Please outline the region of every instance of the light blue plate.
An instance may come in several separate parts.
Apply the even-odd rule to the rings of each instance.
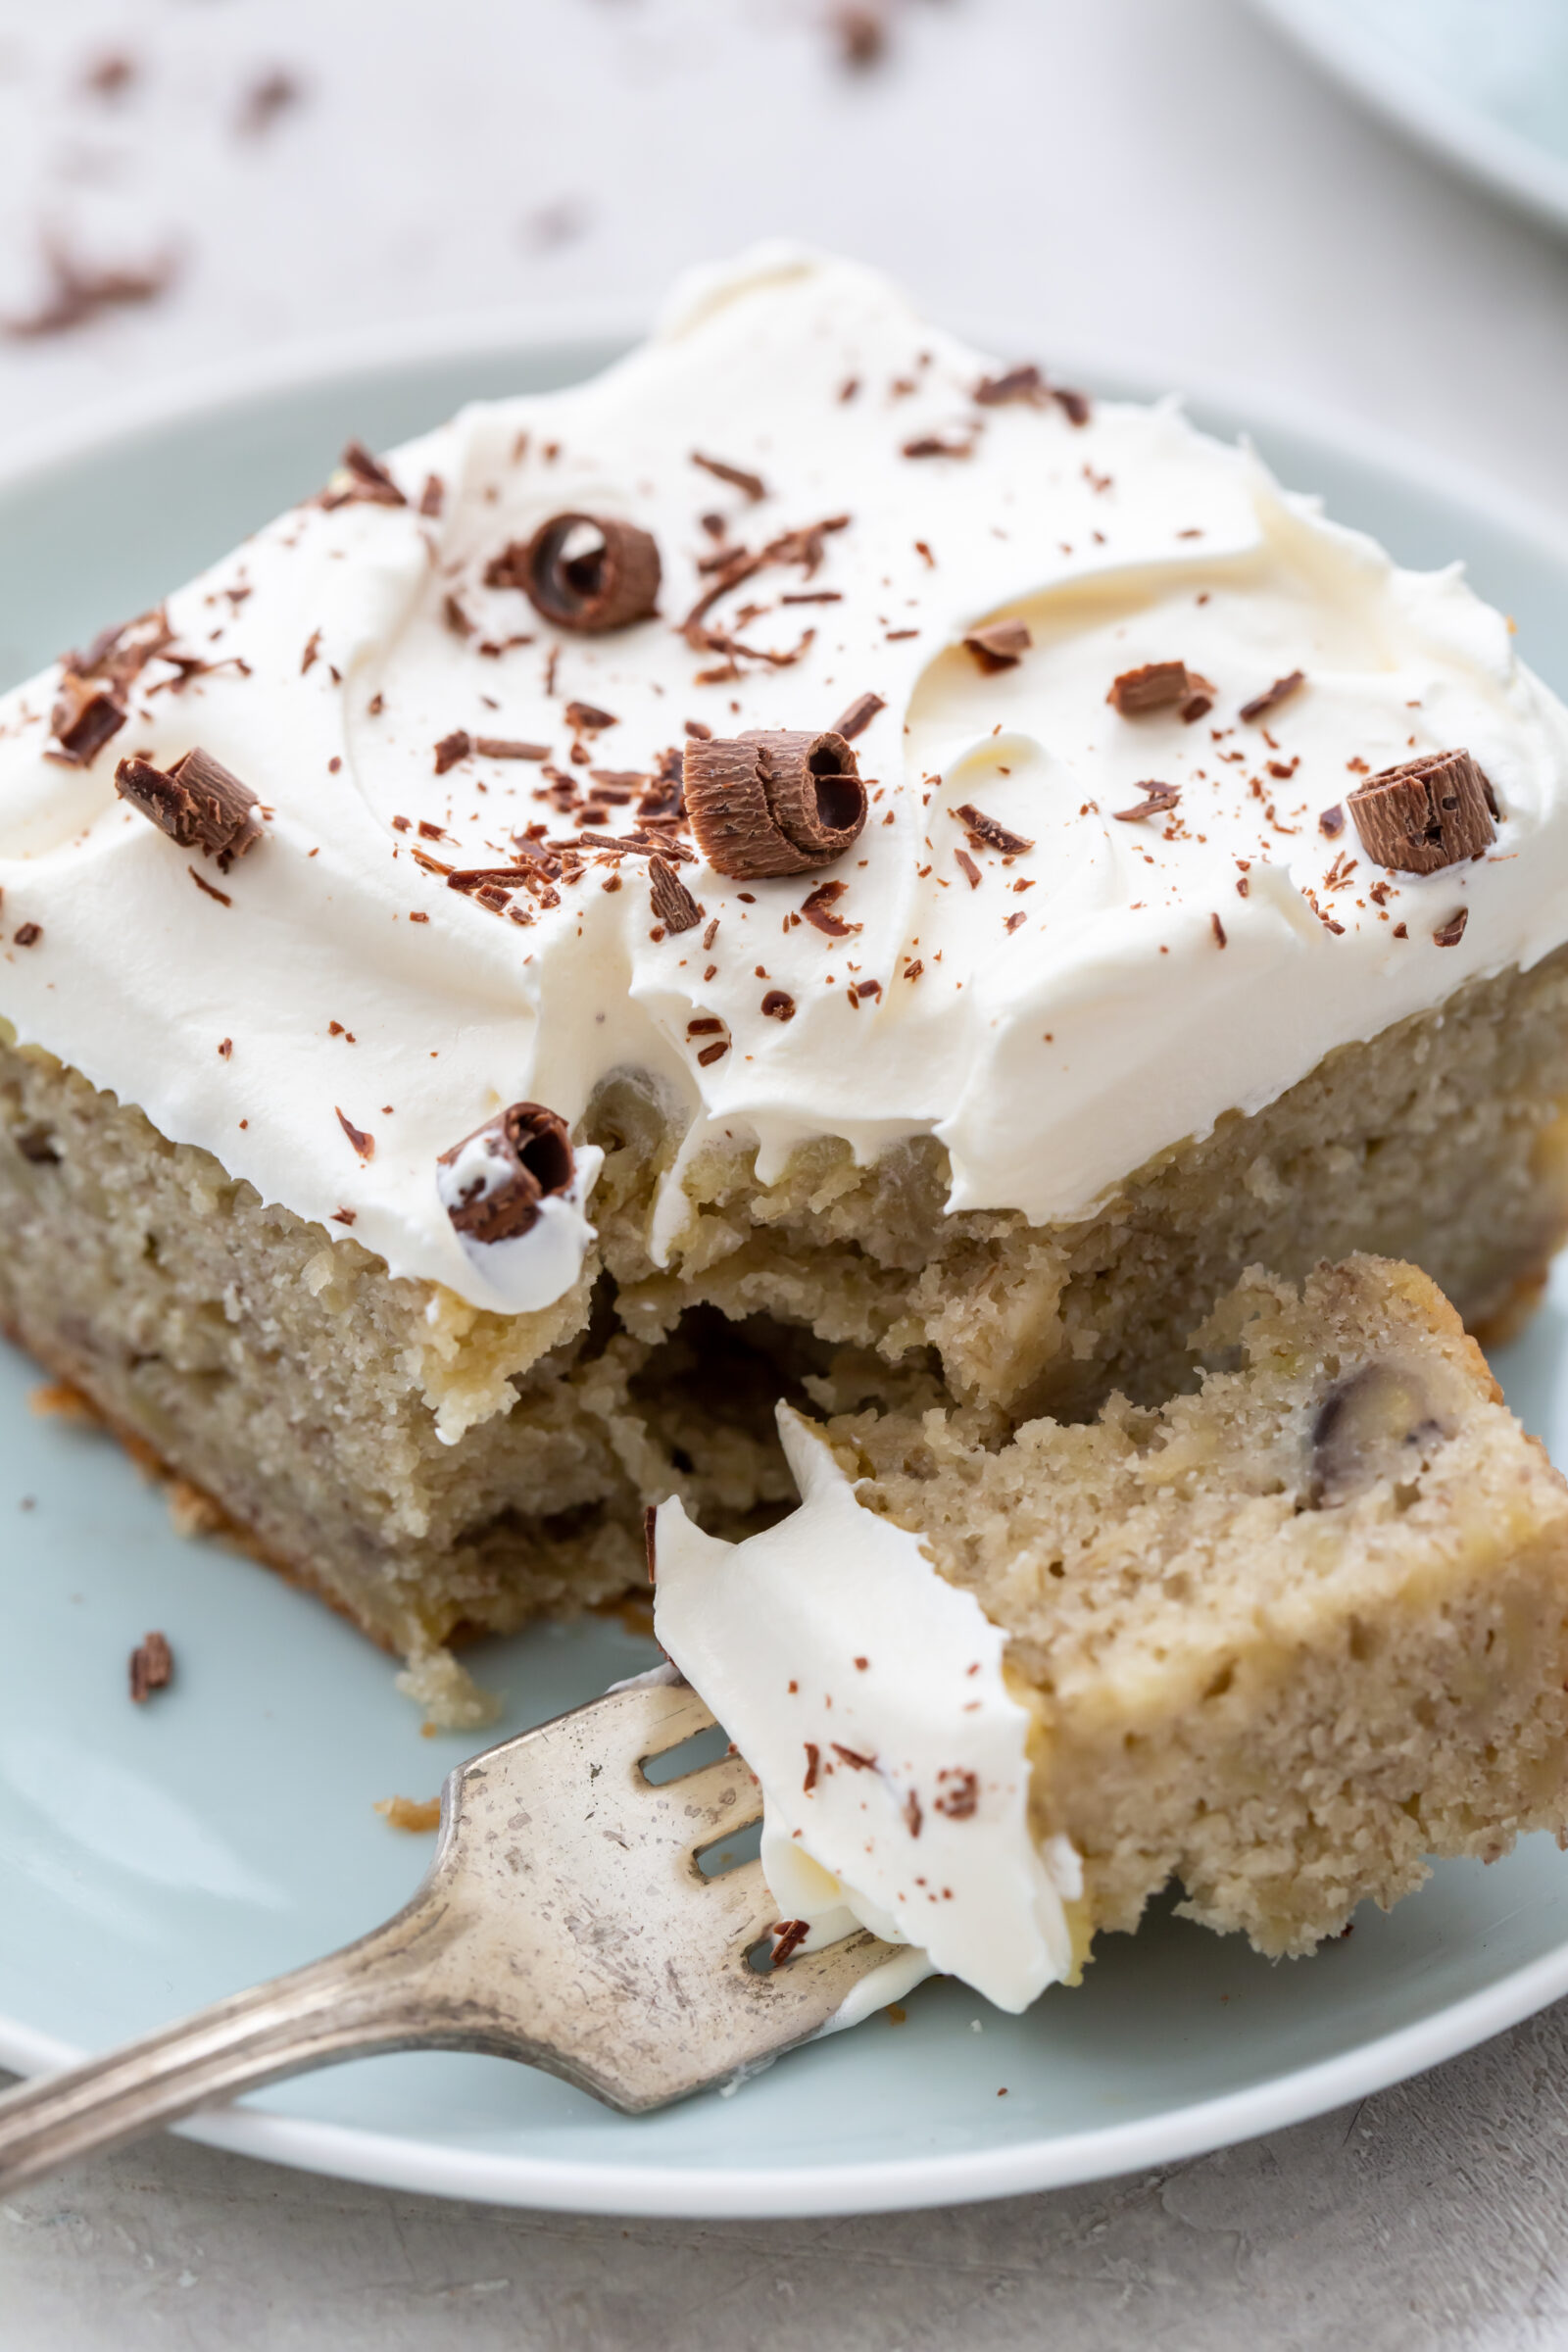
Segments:
[[[189,2128],[201,2137],[318,2170],[491,2200],[584,2210],[726,2216],[865,2210],[1016,2192],[1170,2160],[1334,2106],[1466,2047],[1568,1990],[1568,1862],[1538,1838],[1495,1867],[1445,1865],[1427,1890],[1308,1962],[1276,1966],[1163,1914],[1134,1939],[1106,1937],[1081,1990],[1050,1992],[1026,2018],[1004,2019],[951,1983],[918,1990],[901,2027],[886,2018],[792,2057],[737,2094],[628,2122],[546,2077],[494,2060],[434,2055],[384,2058],[303,2079]],[[419,1875],[428,1844],[385,1828],[375,1798],[433,1795],[463,1742],[424,1739],[384,1659],[329,1613],[239,1556],[172,1535],[163,1502],[108,1439],[28,1413],[33,1368],[0,1348],[0,2060],[29,2072],[117,2040],[349,1939],[399,1906]],[[350,431],[384,446],[474,395],[568,380],[604,356],[602,345],[502,345],[495,333],[438,359],[395,353],[279,372],[265,391],[215,393],[0,471],[0,673],[9,681],[108,619],[136,611],[321,477]],[[1216,394],[1194,406],[1226,432],[1248,421],[1286,480],[1324,489],[1335,514],[1372,528],[1417,564],[1467,555],[1480,587],[1516,615],[1529,657],[1568,686],[1568,561],[1487,495],[1425,479],[1357,435],[1314,429]],[[497,1644],[478,1660],[483,1680],[509,1692],[511,1729],[559,1711],[648,1662],[649,1649],[606,1620]],[[1524,1418],[1568,1461],[1568,1290],[1500,1366]],[[174,1687],[143,1709],[126,1698],[126,1654],[150,1628],[166,1631],[178,1658]],[[1102,389],[1150,391],[1102,368]]]
[[[1568,228],[1568,11],[1561,0],[1255,0],[1255,5],[1315,61],[1420,145],[1560,228]]]

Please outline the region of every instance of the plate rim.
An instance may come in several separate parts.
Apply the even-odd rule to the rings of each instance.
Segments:
[[[1391,51],[1376,37],[1337,15],[1326,20],[1310,0],[1250,0],[1255,11],[1317,67],[1434,160],[1457,167],[1490,190],[1557,230],[1568,229],[1568,164],[1478,108],[1467,107],[1417,67],[1410,70],[1410,86],[1403,89],[1390,79]]]
[[[301,2170],[404,2190],[551,2211],[703,2220],[827,2217],[974,2202],[1080,2183],[1200,2155],[1322,2114],[1471,2049],[1568,1992],[1568,1936],[1560,1946],[1421,2019],[1267,2081],[1134,2121],[986,2149],[732,2171],[711,2164],[668,2167],[485,2151],[235,2104],[195,2116],[174,2127],[185,2138]],[[585,303],[401,322],[296,340],[271,352],[207,366],[10,439],[0,458],[0,493],[19,489],[183,423],[313,389],[439,363],[444,368],[549,350],[602,364],[640,331],[624,308]],[[1568,571],[1568,535],[1476,468],[1410,446],[1327,405],[1296,400],[1234,377],[1180,369],[1185,402],[1331,449],[1421,496],[1467,508],[1550,564]],[[1138,398],[1157,397],[1173,371],[1147,352],[1082,343],[1055,347],[1056,359],[1089,377],[1106,377]],[[26,2076],[73,2064],[85,2052],[0,2014],[0,2064]],[[992,350],[1015,349],[1036,337],[960,318],[956,328]],[[1282,0],[1256,0],[1273,14]]]

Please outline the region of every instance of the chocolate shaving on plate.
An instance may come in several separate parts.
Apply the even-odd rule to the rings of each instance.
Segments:
[[[704,856],[719,872],[746,879],[806,873],[830,863],[849,850],[863,829],[867,812],[866,793],[852,745],[837,731],[756,730],[732,739],[689,740],[684,753],[684,793],[689,823]]]
[[[681,881],[675,869],[662,855],[656,854],[650,857],[649,870],[651,903],[656,916],[668,932],[679,933],[695,927],[703,918],[703,908]]]
[[[164,1633],[152,1630],[130,1654],[128,1665],[129,1695],[135,1703],[143,1704],[153,1691],[168,1687],[173,1675],[173,1660],[171,1646]]]
[[[199,747],[194,747],[165,771],[139,756],[121,760],[116,771],[115,791],[179,846],[215,858],[220,872],[248,853],[261,836],[260,803],[250,788]]]
[[[1034,847],[1034,841],[1017,835],[970,804],[963,804],[951,812],[964,825],[973,846],[990,848],[1004,856],[1021,855]]]
[[[1425,874],[1478,856],[1496,839],[1489,808],[1495,806],[1489,780],[1465,749],[1427,754],[1375,774],[1348,796],[1347,805],[1368,856],[1388,869]]]
[[[485,585],[521,588],[542,616],[565,630],[596,635],[626,626],[653,613],[662,576],[659,549],[651,534],[626,521],[573,511],[547,517],[527,543],[512,542],[485,567]]]
[[[962,640],[965,649],[973,655],[983,670],[993,672],[1016,665],[1024,652],[1030,649],[1032,642],[1030,631],[1024,623],[1014,620],[992,624],[967,633]]]
[[[1239,716],[1243,721],[1256,722],[1293,696],[1305,682],[1305,672],[1298,669],[1276,679],[1262,692],[1241,707]]]
[[[566,1124],[556,1112],[537,1102],[519,1102],[501,1111],[439,1157],[438,1167],[453,1169],[474,1145],[483,1145],[482,1163],[466,1176],[455,1198],[447,1198],[447,1212],[457,1232],[468,1239],[485,1245],[510,1240],[527,1232],[537,1223],[543,1200],[568,1191],[574,1175],[574,1156]]]

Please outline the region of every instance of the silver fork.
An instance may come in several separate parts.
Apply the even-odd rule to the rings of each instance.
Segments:
[[[105,2056],[0,2095],[0,2189],[273,2080],[371,2052],[431,2046],[490,2052],[545,2068],[626,2113],[646,2112],[740,2075],[816,2034],[892,1948],[863,1933],[762,1971],[751,1959],[778,1922],[758,1861],[705,1877],[698,1856],[760,1818],[760,1791],[738,1754],[654,1786],[641,1768],[714,1723],[695,1691],[667,1669],[486,1750],[451,1773],[443,1790],[439,1846],[410,1904],[384,1925],[331,1955],[233,1996]]]

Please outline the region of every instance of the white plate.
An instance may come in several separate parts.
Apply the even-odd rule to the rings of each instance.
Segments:
[[[1568,14],[1560,0],[1254,0],[1254,5],[1324,69],[1421,146],[1560,228],[1568,227]]]
[[[1495,1867],[1445,1865],[1426,1890],[1310,1961],[1275,1967],[1162,1913],[1135,1939],[1106,1937],[1081,1990],[1053,1992],[1015,2021],[949,1983],[920,1989],[901,2027],[885,2018],[789,2059],[740,2092],[632,2122],[545,2077],[496,2060],[439,2055],[387,2057],[302,2079],[187,2127],[200,2138],[308,2168],[450,2194],[586,2211],[723,2216],[844,2212],[1002,2195],[1169,2161],[1330,2108],[1464,2049],[1568,1990],[1568,1862],[1538,1838]],[[376,1797],[433,1795],[462,1743],[424,1740],[383,1658],[328,1613],[240,1557],[172,1536],[162,1502],[107,1439],[27,1413],[32,1367],[0,1348],[0,1593],[5,1691],[0,1727],[0,2061],[29,2072],[109,2043],[350,1938],[398,1906],[419,1875],[426,1846],[388,1830],[370,1809]],[[265,389],[217,390],[39,450],[0,473],[0,677],[20,676],[107,618],[137,610],[320,478],[350,431],[382,446],[478,394],[569,380],[604,356],[603,344],[506,340],[492,330],[430,357],[405,344],[274,369]],[[1489,493],[1419,475],[1377,445],[1211,390],[1194,407],[1222,431],[1249,424],[1278,468],[1421,564],[1468,555],[1480,586],[1517,616],[1526,652],[1568,684],[1568,560]],[[479,1660],[484,1679],[509,1690],[513,1728],[560,1710],[644,1663],[648,1650],[611,1622],[498,1644]],[[1568,1292],[1500,1366],[1526,1418],[1568,1457]],[[150,1627],[168,1632],[179,1660],[175,1687],[145,1709],[125,1698],[126,1653]],[[1091,364],[1101,388],[1144,393],[1156,388]]]

